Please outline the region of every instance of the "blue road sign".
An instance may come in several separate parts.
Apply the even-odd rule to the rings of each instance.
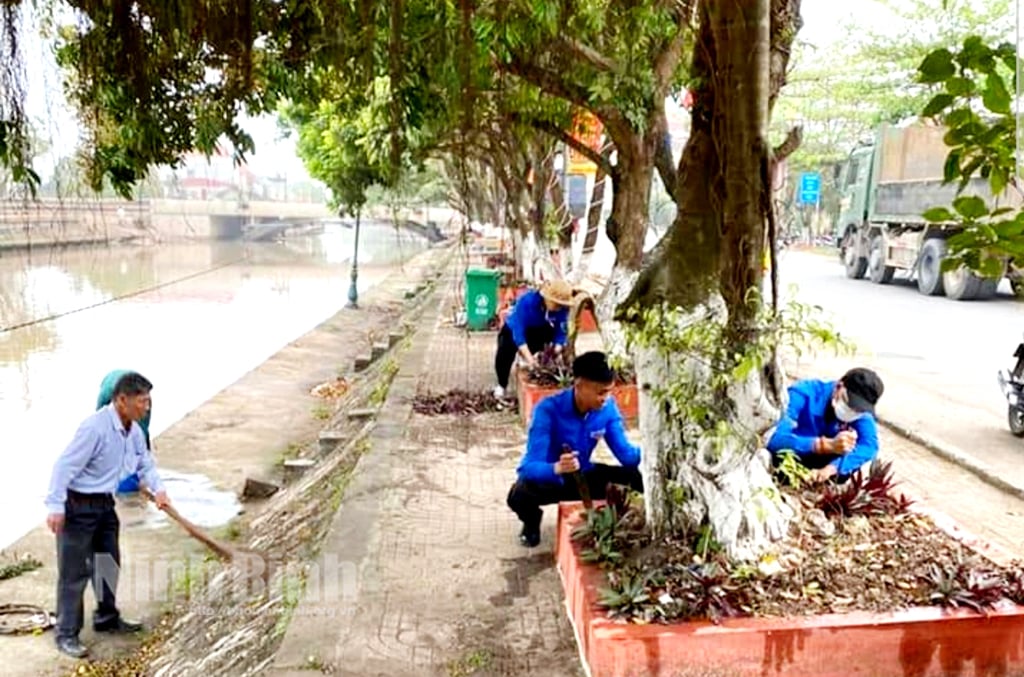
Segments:
[[[800,204],[817,204],[820,197],[821,177],[819,173],[811,172],[805,172],[800,175],[800,183],[798,196]]]

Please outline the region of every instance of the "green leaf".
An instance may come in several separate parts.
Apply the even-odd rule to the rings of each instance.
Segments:
[[[933,117],[949,107],[954,102],[954,98],[951,94],[941,93],[936,95],[931,99],[922,112],[922,117]]]
[[[989,214],[989,210],[983,199],[977,196],[960,196],[953,201],[953,207],[963,218],[971,220],[980,218]]]
[[[1005,115],[1010,113],[1011,98],[1003,79],[998,73],[990,73],[986,78],[985,87],[983,93],[983,102],[986,108],[993,113]]]
[[[952,182],[959,175],[960,169],[960,159],[961,155],[959,150],[951,150],[946,159],[944,167],[944,182],[947,183]]]
[[[960,76],[956,76],[948,79],[945,84],[946,91],[953,96],[967,96],[973,93],[975,87],[973,81],[968,78]]]
[[[971,35],[964,40],[962,49],[956,57],[956,61],[966,68],[978,70],[984,66],[986,59],[991,61],[991,50],[978,35]]]
[[[993,165],[989,177],[990,186],[993,194],[996,195],[1000,195],[1006,187],[1008,180],[1006,173],[1003,168],[997,165]]]
[[[935,83],[942,82],[955,75],[956,69],[953,60],[953,54],[943,47],[932,52],[925,57],[918,68],[919,76],[918,78],[920,83]]]
[[[923,217],[926,221],[933,223],[949,222],[954,220],[954,215],[950,210],[945,207],[934,207],[924,212]]]

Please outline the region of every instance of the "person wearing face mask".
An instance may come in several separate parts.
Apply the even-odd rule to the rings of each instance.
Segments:
[[[797,381],[789,389],[789,403],[786,411],[772,433],[766,446],[777,466],[785,452],[794,453],[803,466],[812,470],[812,480],[820,482],[832,479],[842,483],[853,473],[876,458],[879,448],[875,410],[875,406],[885,390],[883,382],[876,372],[865,368],[853,368],[836,381],[808,380]]]
[[[611,393],[614,383],[614,374],[604,353],[592,350],[577,357],[572,364],[574,386],[539,401],[533,413],[525,453],[517,469],[518,476],[507,497],[507,505],[522,521],[520,543],[532,548],[539,544],[543,505],[581,499],[579,486],[584,483],[592,499],[603,499],[609,483],[629,486],[640,493],[644,489],[639,469],[640,451],[627,439],[621,414]],[[602,438],[621,465],[615,466],[592,462],[591,455]]]

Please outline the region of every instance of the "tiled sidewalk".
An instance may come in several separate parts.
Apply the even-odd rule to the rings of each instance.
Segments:
[[[468,334],[445,323],[447,303],[441,303],[437,317],[425,316],[411,348],[402,356],[400,369],[372,437],[372,448],[360,462],[321,554],[357,565],[358,592],[326,623],[315,599],[302,600],[278,656],[273,674],[307,674],[313,664],[342,675],[505,675],[568,676],[581,674],[572,633],[563,613],[561,588],[551,554],[554,512],[545,519],[545,542],[532,552],[517,543],[519,523],[503,503],[526,437],[513,414],[491,414],[465,418],[420,416],[411,413],[411,400],[417,391],[443,392],[455,387],[481,391],[493,386],[494,333]],[[450,301],[458,286],[438,291],[438,300]]]

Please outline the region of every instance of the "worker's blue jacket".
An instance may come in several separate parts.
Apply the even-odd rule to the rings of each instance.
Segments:
[[[519,479],[538,482],[561,482],[563,478],[553,470],[563,451],[563,445],[568,445],[571,450],[577,452],[581,471],[585,472],[592,468],[591,455],[599,440],[603,438],[614,455],[623,466],[629,468],[638,466],[640,459],[640,449],[630,443],[626,435],[621,414],[613,398],[609,397],[601,409],[582,415],[575,408],[574,389],[570,388],[542,399],[534,409],[529,431],[526,452],[517,469]]]
[[[565,345],[567,338],[568,308],[561,308],[555,311],[547,311],[543,298],[538,290],[529,290],[517,299],[505,320],[505,325],[509,327],[516,346],[524,346],[527,342],[526,334],[528,329],[550,325],[554,331],[553,343],[557,345]]]
[[[774,454],[789,451],[804,459],[818,455],[813,452],[814,439],[820,437],[834,438],[841,430],[854,430],[858,436],[856,446],[846,455],[828,455],[834,457],[829,464],[834,465],[839,476],[847,476],[877,457],[879,447],[876,421],[873,415],[867,413],[849,424],[832,418],[826,419],[826,410],[835,388],[836,381],[802,380],[790,385],[788,407],[767,444],[767,449]]]

